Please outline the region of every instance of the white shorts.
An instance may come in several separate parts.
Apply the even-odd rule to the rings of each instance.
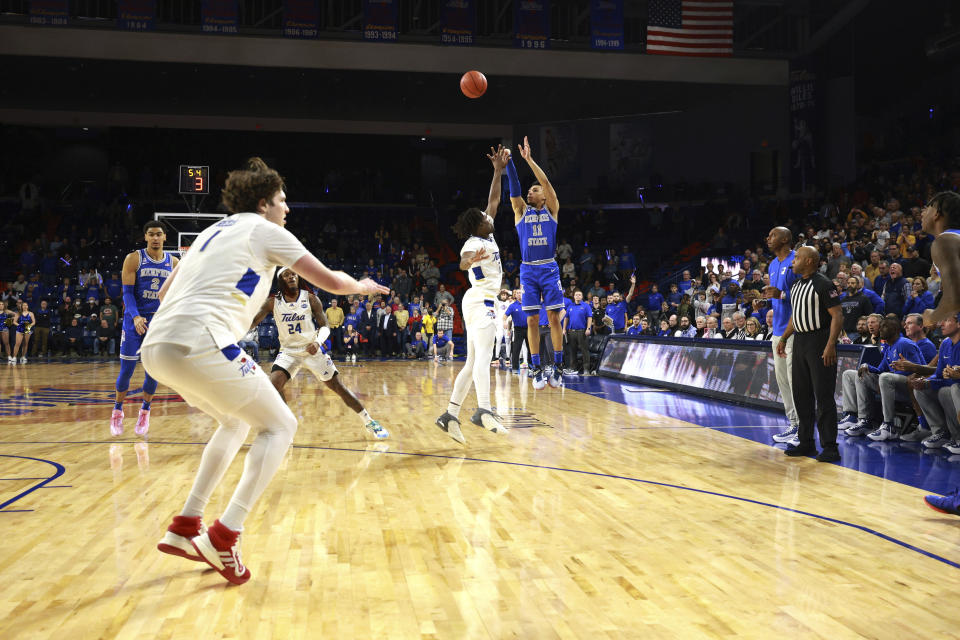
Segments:
[[[488,326],[492,326],[496,324],[495,300],[493,297],[485,298],[483,293],[474,288],[470,288],[464,295],[462,302],[462,311],[464,322],[468,328],[482,328]]]
[[[242,415],[241,410],[251,402],[262,401],[267,397],[278,397],[268,377],[260,367],[236,345],[231,345],[222,350],[217,348],[211,336],[205,331],[192,346],[167,343],[154,343],[144,347],[141,352],[143,365],[151,377],[174,390],[190,405],[208,412],[212,409],[219,414],[232,415]]]
[[[311,356],[306,350],[287,352],[280,350],[272,366],[281,368],[287,372],[292,380],[303,366],[307,367],[321,382],[329,381],[338,372],[330,356],[319,352]]]

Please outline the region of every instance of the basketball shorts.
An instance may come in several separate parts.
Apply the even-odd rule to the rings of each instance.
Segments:
[[[129,360],[139,360],[142,343],[147,333],[143,335],[138,334],[131,319],[124,318],[121,334],[120,351],[120,359]],[[149,331],[149,324],[153,318],[153,314],[145,315],[147,322]]]
[[[542,265],[534,265],[520,264],[520,277],[522,293],[522,309],[527,312],[536,312],[540,310],[541,304],[548,310],[555,310],[564,308],[563,290],[560,279],[560,271],[558,266],[555,262]]]
[[[461,305],[461,309],[467,330],[481,328],[494,325],[496,320],[494,299],[490,298],[485,298],[483,293],[472,287],[464,294]]]
[[[220,414],[242,417],[242,409],[249,403],[276,393],[267,375],[240,347],[233,343],[219,350],[208,332],[203,332],[200,336],[189,340],[190,344],[156,343],[149,344],[143,351],[143,364],[149,375],[175,391],[190,405],[207,412],[211,409]]]
[[[319,352],[311,356],[306,350],[289,352],[280,350],[272,367],[285,370],[291,378],[295,377],[302,367],[307,367],[321,382],[327,382],[336,374],[337,370],[330,356]]]

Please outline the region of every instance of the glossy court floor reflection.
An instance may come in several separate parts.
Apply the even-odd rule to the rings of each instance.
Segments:
[[[897,447],[875,448],[849,441],[843,445],[844,466],[788,459],[766,439],[783,424],[778,416],[597,378],[571,379],[568,389],[533,391],[526,379],[495,370],[493,399],[513,430],[500,437],[469,424],[472,397],[463,411],[466,446],[456,444],[431,424],[446,404],[459,364],[383,362],[340,366],[343,378],[392,434],[387,441],[373,442],[343,404],[308,374],[287,386],[301,426],[282,469],[247,522],[242,549],[255,578],[243,587],[231,587],[201,566],[154,550],[168,520],[181,506],[213,424],[161,386],[147,441],[132,434],[138,394],[131,394],[125,437],[110,439],[108,424],[116,364],[77,362],[0,368],[0,526],[6,537],[0,551],[0,638],[169,638],[196,637],[285,638],[952,638],[960,620],[952,601],[960,586],[960,519],[932,512],[921,503],[926,491],[944,489],[957,478],[955,461]],[[230,496],[221,489],[211,500],[211,518]],[[242,453],[223,483],[232,489],[241,469]]]

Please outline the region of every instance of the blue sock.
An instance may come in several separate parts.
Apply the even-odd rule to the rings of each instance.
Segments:
[[[121,410],[122,408],[122,403],[118,402],[115,402],[114,410]]]
[[[149,411],[150,409],[151,402],[149,401],[144,401],[142,404],[142,410],[145,411]]]
[[[531,354],[531,362],[534,368],[538,368],[541,366],[540,355],[538,354]]]
[[[918,420],[919,420],[919,424],[922,429],[926,430],[930,430],[930,429],[927,423],[925,416],[920,416]]]
[[[554,351],[554,359],[555,365],[559,366],[558,367],[562,365],[563,359],[563,352],[561,351]]]

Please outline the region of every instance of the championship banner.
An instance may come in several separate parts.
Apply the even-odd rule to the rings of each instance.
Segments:
[[[364,0],[363,5],[364,22],[363,29],[363,40],[394,42],[398,39],[399,22],[399,0]]]
[[[623,0],[591,0],[590,6],[591,16],[591,47],[596,50],[624,50]]]
[[[201,10],[202,24],[202,31],[206,33],[231,34],[238,33],[239,21],[238,0],[202,0]]]
[[[283,7],[282,33],[285,37],[296,38],[317,38],[319,31],[319,5],[318,0],[284,0]]]
[[[442,44],[456,46],[469,46],[473,44],[476,30],[476,9],[473,0],[445,0],[442,8],[441,17],[442,31],[441,40]]]
[[[790,187],[792,193],[803,193],[817,186],[817,157],[816,136],[818,128],[817,87],[817,76],[804,61],[791,62],[790,79],[791,148],[790,173]]]
[[[118,0],[116,25],[118,29],[134,31],[153,31],[156,27],[156,0]]]
[[[31,0],[29,7],[29,20],[30,24],[53,26],[67,26],[69,15],[69,0]]]
[[[541,49],[549,49],[550,25],[550,5],[549,0],[516,0],[514,16],[515,35],[514,44],[516,48]]]

